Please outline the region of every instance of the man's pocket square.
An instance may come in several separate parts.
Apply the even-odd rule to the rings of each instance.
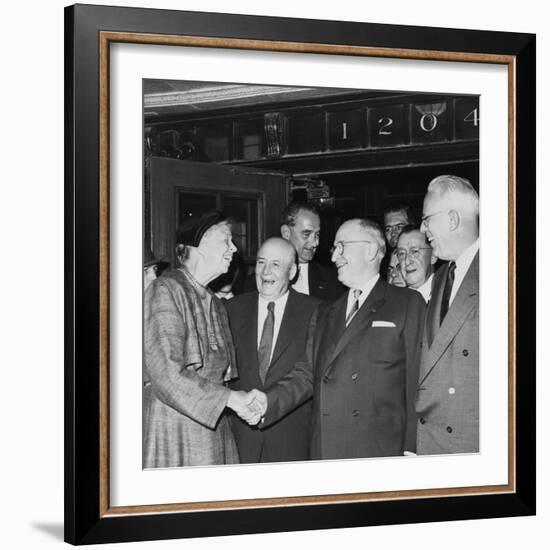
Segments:
[[[394,323],[390,321],[373,321],[372,323],[372,327],[396,327],[395,323]]]

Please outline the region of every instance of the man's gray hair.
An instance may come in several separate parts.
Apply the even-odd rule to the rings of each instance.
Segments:
[[[378,256],[380,260],[385,256],[386,250],[386,242],[383,231],[379,225],[375,222],[371,220],[364,218],[357,218],[356,220],[361,228],[365,229],[372,238],[378,247]]]
[[[427,193],[431,192],[436,194],[443,199],[452,198],[452,205],[460,210],[464,209],[469,213],[473,215],[479,215],[479,198],[478,194],[468,180],[464,178],[452,175],[442,175],[433,179],[428,186]]]

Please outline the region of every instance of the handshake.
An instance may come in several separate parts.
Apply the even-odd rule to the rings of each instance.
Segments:
[[[229,398],[227,402],[227,407],[231,408],[239,417],[251,426],[257,425],[265,414],[267,407],[267,398],[266,394],[256,389],[253,389],[247,393],[243,391],[231,391]]]

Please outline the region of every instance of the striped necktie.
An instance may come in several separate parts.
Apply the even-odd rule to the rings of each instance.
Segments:
[[[267,309],[268,312],[263,326],[262,333],[258,350],[258,358],[259,374],[263,384],[264,383],[269,368],[271,356],[271,352],[273,340],[275,319],[274,316],[274,310],[275,302],[268,302]]]
[[[354,289],[356,290],[353,290],[354,301],[350,310],[346,318],[346,327],[347,327],[359,309],[359,300],[360,296],[362,293],[362,291],[358,289]]]

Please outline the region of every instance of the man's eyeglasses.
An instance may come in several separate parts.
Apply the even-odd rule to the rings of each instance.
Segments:
[[[431,214],[422,216],[421,221],[421,226],[423,225],[427,228],[429,225],[429,220],[434,216],[439,215],[439,214],[448,212],[448,210],[442,210]]]
[[[421,250],[431,250],[431,247],[414,247],[407,250],[398,248],[396,251],[396,256],[399,262],[404,262],[408,256],[413,259],[418,260],[421,256]]]
[[[363,243],[372,243],[372,241],[368,240],[354,240],[352,241],[338,241],[330,250],[331,256],[335,251],[339,254],[337,255],[342,255],[344,251],[344,246],[348,244]]]

